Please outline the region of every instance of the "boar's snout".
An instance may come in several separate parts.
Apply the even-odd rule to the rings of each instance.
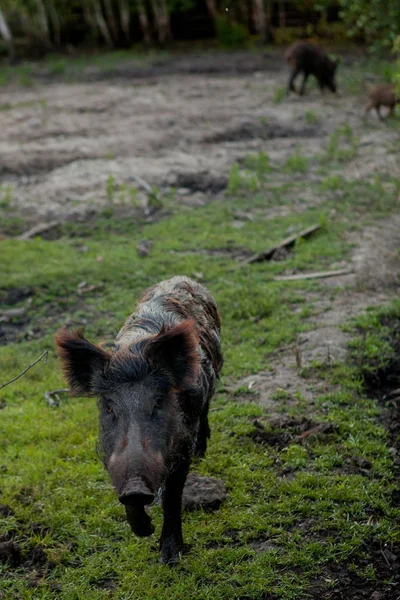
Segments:
[[[155,495],[149,488],[143,478],[139,477],[134,477],[126,482],[119,492],[119,501],[125,505],[145,505],[150,504],[153,502]]]

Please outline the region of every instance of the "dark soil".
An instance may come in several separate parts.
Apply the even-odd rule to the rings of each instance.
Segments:
[[[400,477],[400,320],[393,318],[382,318],[382,325],[388,329],[390,338],[389,341],[393,351],[392,355],[385,366],[380,368],[373,372],[368,372],[364,377],[364,384],[367,395],[372,398],[378,400],[381,407],[381,411],[379,417],[380,422],[384,426],[388,433],[388,443],[392,450],[393,459],[396,474]],[[394,501],[399,503],[400,493],[400,486],[397,494],[394,492]]]
[[[367,581],[358,575],[346,565],[332,563],[325,566],[323,576],[315,580],[310,587],[308,598],[318,600],[322,599],[329,600],[397,600],[400,596],[400,544],[395,544],[390,546],[373,542],[369,548],[368,556],[358,562],[358,569],[372,565],[375,573],[375,580]]]
[[[158,58],[147,66],[142,64],[125,66],[104,70],[99,69],[90,73],[77,74],[75,78],[79,80],[81,78],[86,81],[99,81],[120,78],[125,80],[134,79],[144,79],[155,77],[167,76],[173,74],[188,75],[192,74],[201,75],[216,74],[224,76],[234,76],[240,74],[247,74],[262,71],[279,71],[284,65],[283,53],[278,50],[272,54],[251,54],[247,52],[215,52],[194,54],[190,53],[189,57],[177,55],[163,59]],[[43,73],[41,77],[54,79],[54,75]]]
[[[46,310],[45,315],[40,316],[34,306],[29,305],[21,309],[21,314],[14,316],[7,316],[9,308],[15,303],[19,302],[23,298],[27,298],[32,295],[41,293],[39,289],[31,290],[27,288],[11,290],[3,290],[4,298],[11,299],[11,303],[7,305],[2,305],[3,313],[0,309],[0,345],[6,345],[9,343],[42,338],[57,326],[62,324],[66,326],[70,325],[83,327],[87,324],[87,320],[83,316],[78,323],[66,317],[70,314],[73,315],[86,308],[85,299],[101,292],[102,286],[99,285],[91,287],[83,288],[85,296],[79,295],[80,289],[76,289],[76,303],[72,304],[68,307],[55,301],[46,302]],[[86,288],[88,291],[86,295]]]
[[[271,430],[267,431],[265,425],[259,420],[254,420],[254,429],[249,435],[254,442],[261,444],[266,444],[280,450],[286,447],[291,443],[304,443],[310,436],[323,436],[334,432],[334,426],[330,423],[318,423],[306,418],[302,418],[298,419],[290,417],[273,418],[269,422]]]
[[[247,141],[258,138],[262,139],[287,138],[301,137],[302,138],[316,137],[322,135],[321,130],[314,127],[293,128],[276,123],[268,123],[248,121],[244,121],[238,126],[209,136],[204,139],[204,143],[237,142]]]
[[[199,171],[201,172],[189,173],[181,173],[176,176],[175,183],[176,187],[185,188],[192,192],[201,192],[207,194],[216,194],[224,190],[227,185],[227,178],[220,176],[212,176],[206,171]]]

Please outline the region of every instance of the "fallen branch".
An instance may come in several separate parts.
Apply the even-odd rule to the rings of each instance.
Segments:
[[[298,239],[308,237],[321,228],[320,224],[316,224],[304,230],[292,235],[288,237],[278,244],[269,249],[269,250],[258,253],[251,256],[247,259],[240,264],[250,264],[263,261],[272,259],[275,253],[284,248],[289,248],[293,246]]]
[[[333,277],[338,276],[347,275],[353,273],[353,269],[340,269],[342,270],[327,271],[321,272],[307,273],[303,273],[294,275],[282,276],[278,276],[274,278],[274,281],[291,281],[311,279],[316,279]]]
[[[15,239],[19,240],[27,240],[32,238],[45,232],[58,226],[61,223],[58,221],[51,221],[47,223],[39,223],[20,235]]]
[[[130,178],[131,179],[137,183],[150,195],[154,195],[154,192],[151,186],[144,180],[139,176],[135,175],[131,175]]]
[[[19,307],[21,308],[7,309],[9,310],[0,311],[0,322],[7,321],[13,318],[15,318],[23,315],[26,311],[24,307]]]
[[[0,385],[0,389],[1,389],[9,385],[14,382],[20,378],[29,370],[40,361],[45,357],[46,357],[46,365],[47,363],[47,359],[49,350],[47,348],[34,362],[29,365],[17,376],[11,380],[5,383]]]
[[[61,389],[59,389],[45,392],[44,396],[47,403],[52,407],[56,407],[60,406],[61,402],[61,397],[60,399],[59,394],[64,394],[69,393],[69,389],[65,388]]]
[[[149,201],[148,200],[148,205],[145,209],[145,212],[148,216],[150,213],[152,208],[156,210],[157,209],[162,207],[162,202],[156,192],[154,188],[153,188],[144,180],[140,176],[136,175],[131,175],[129,178],[137,183],[147,192]]]

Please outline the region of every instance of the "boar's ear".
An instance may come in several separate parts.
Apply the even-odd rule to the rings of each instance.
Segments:
[[[81,331],[69,332],[64,329],[58,332],[56,336],[57,353],[60,359],[64,376],[73,394],[78,395],[89,396],[93,394],[92,383],[93,377],[96,371],[104,370],[109,361],[109,354],[101,348],[90,343],[83,335]]]
[[[198,350],[199,339],[193,321],[189,319],[181,322],[180,324],[167,330],[163,330],[149,342],[146,352],[148,358],[156,367],[160,367],[167,372],[172,377],[173,383],[180,390],[193,384],[198,377],[200,366],[200,358]]]

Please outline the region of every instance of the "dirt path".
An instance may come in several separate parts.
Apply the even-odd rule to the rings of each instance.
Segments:
[[[222,188],[233,162],[251,152],[264,150],[276,164],[282,163],[298,144],[306,154],[318,154],[326,145],[330,134],[346,121],[360,139],[360,148],[352,178],[360,178],[376,169],[394,169],[395,156],[388,155],[386,149],[396,138],[396,132],[379,124],[371,114],[369,128],[360,119],[364,100],[343,94],[340,98],[321,96],[317,90],[311,90],[306,98],[293,97],[274,104],[277,92],[285,87],[287,72],[280,56],[275,60],[255,58],[251,55],[222,55],[213,58],[195,57],[172,64],[162,63],[158,70],[143,71],[128,69],[109,79],[87,76],[91,83],[35,83],[33,88],[8,88],[1,91],[0,130],[0,184],[11,186],[12,207],[35,220],[54,217],[71,218],[103,207],[107,204],[106,181],[111,174],[119,183],[132,183],[131,174],[139,175],[151,184],[162,187],[177,186],[180,201],[199,203],[206,202],[208,192],[214,193]],[[312,125],[307,121],[307,114],[317,120]]]

